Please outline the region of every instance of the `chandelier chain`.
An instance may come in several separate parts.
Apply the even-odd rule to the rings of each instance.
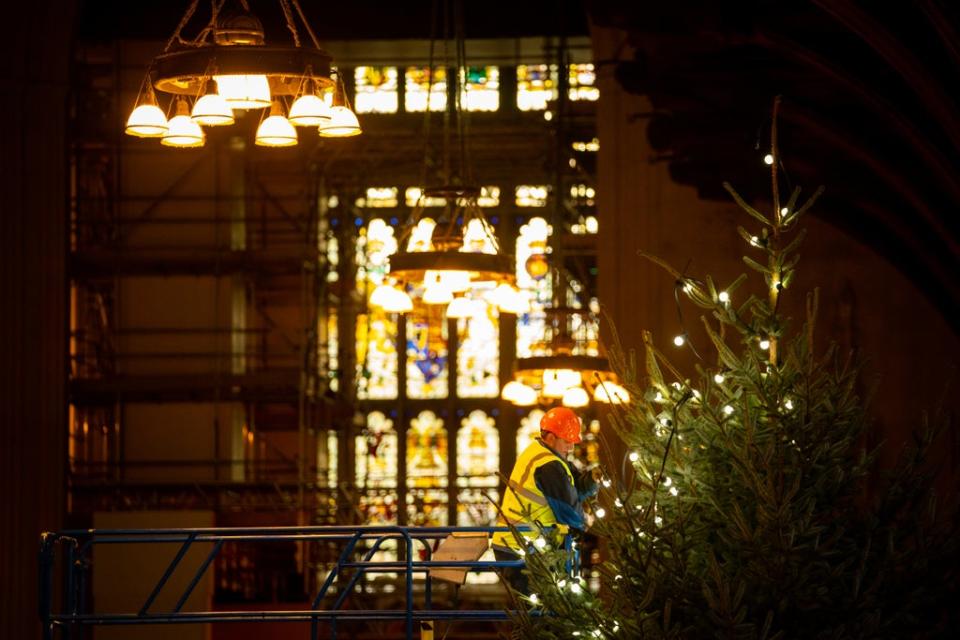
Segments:
[[[164,49],[164,53],[168,52],[175,42],[179,41],[182,44],[192,44],[184,40],[181,36],[182,30],[193,16],[198,6],[199,0],[193,0],[187,9],[169,40],[168,40]]]
[[[313,31],[300,5],[298,0],[291,0],[293,6],[296,10],[305,28],[313,43],[315,48],[321,49],[320,43],[317,37]]]
[[[298,31],[294,22],[292,11],[290,5],[289,0],[280,0],[280,4],[282,8],[286,22],[286,26],[291,33],[293,38],[294,44],[296,47],[300,47],[301,45]]]

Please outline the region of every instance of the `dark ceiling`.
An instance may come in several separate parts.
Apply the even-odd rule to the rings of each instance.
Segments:
[[[731,181],[748,196],[762,198],[769,191],[764,172],[756,169],[768,145],[769,113],[774,95],[782,95],[780,127],[785,179],[810,190],[823,183],[828,190],[816,214],[884,254],[932,300],[956,329],[960,329],[960,286],[957,282],[960,197],[960,120],[955,88],[960,85],[960,3],[930,0],[911,2],[851,2],[847,0],[742,0],[721,3],[702,0],[663,2],[588,0],[585,7],[575,0],[522,2],[464,1],[467,38],[588,34],[587,15],[596,24],[624,29],[636,55],[631,59],[616,62],[616,77],[627,91],[650,97],[652,112],[634,115],[649,120],[648,139],[677,182],[696,187],[705,198],[726,198],[721,181]],[[300,2],[321,39],[361,39],[430,38],[432,2]],[[154,0],[122,3],[82,1],[78,36],[82,41],[169,37],[188,2]],[[263,20],[268,34],[284,29],[274,0],[250,0],[251,7]],[[197,23],[184,32],[196,34]]]
[[[300,0],[300,5],[320,40],[381,39],[428,39],[431,35],[431,19],[436,1],[376,0],[350,0],[343,2]],[[570,35],[587,35],[587,17],[581,2],[575,0],[525,0],[517,3],[503,0],[468,1],[463,1],[466,38],[515,37],[558,34],[562,28]],[[170,36],[190,3],[186,0],[136,0],[132,2],[105,2],[101,0],[81,0],[79,36],[84,41],[110,41],[119,37],[164,39]],[[247,0],[251,9],[263,22],[267,34],[286,35],[278,0]],[[209,16],[209,0],[201,0],[192,24],[196,30],[186,29],[186,33],[193,34]],[[238,4],[239,0],[227,0],[226,6]]]
[[[960,83],[960,2],[852,2],[844,0],[756,0],[748,2],[622,2],[594,0],[587,3],[590,18],[597,24],[625,29],[636,56],[617,65],[616,78],[628,92],[649,96],[653,110],[635,116],[649,119],[648,138],[676,182],[697,187],[702,197],[728,199],[721,182],[727,179],[748,196],[763,198],[769,193],[768,174],[757,169],[769,146],[769,115],[774,96],[781,95],[780,143],[785,179],[810,191],[823,183],[828,188],[816,214],[881,252],[921,288],[957,331],[959,327],[958,238],[960,203],[960,119],[956,88]]]

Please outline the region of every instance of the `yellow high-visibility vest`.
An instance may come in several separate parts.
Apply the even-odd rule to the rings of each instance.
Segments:
[[[558,456],[537,439],[522,452],[513,469],[505,491],[497,526],[506,526],[508,522],[515,526],[530,525],[536,522],[545,527],[556,525],[557,520],[545,497],[535,482],[535,471],[541,466],[553,461],[561,461],[572,487],[576,484],[567,464]],[[520,546],[512,531],[496,532],[492,535],[492,545],[517,550]],[[532,540],[539,534],[535,531],[522,532],[524,536]],[[529,511],[530,515],[529,520],[524,516]]]

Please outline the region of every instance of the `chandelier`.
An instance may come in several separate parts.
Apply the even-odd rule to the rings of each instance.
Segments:
[[[125,134],[143,138],[159,138],[162,145],[181,148],[202,147],[205,141],[205,128],[232,125],[246,110],[261,111],[255,142],[258,146],[285,147],[298,144],[298,129],[316,127],[321,137],[345,137],[361,134],[358,118],[351,109],[339,74],[331,69],[331,56],[322,49],[297,0],[278,0],[293,40],[293,45],[266,45],[262,24],[250,11],[247,0],[238,0],[238,6],[224,9],[229,0],[213,0],[209,22],[194,39],[185,39],[181,33],[196,11],[199,0],[193,0],[161,53],[150,62],[133,109],[126,122]],[[295,14],[311,39],[312,46],[302,44]]]
[[[512,256],[502,251],[493,228],[486,218],[478,203],[481,191],[474,180],[470,161],[464,108],[467,67],[463,37],[461,2],[453,2],[453,10],[442,9],[443,17],[453,20],[453,25],[444,24],[444,31],[455,35],[456,60],[444,60],[443,68],[455,68],[459,84],[451,109],[442,115],[442,147],[440,151],[438,185],[422,189],[400,238],[399,251],[389,257],[389,279],[374,290],[370,302],[389,312],[403,313],[413,310],[413,296],[426,305],[444,305],[444,312],[447,318],[465,318],[484,313],[489,303],[505,313],[520,314],[529,310],[529,301],[517,290]],[[429,151],[431,110],[429,102],[433,94],[434,47],[432,42],[428,73],[427,107],[424,113],[424,133]],[[431,160],[428,152],[424,158],[424,177]]]
[[[586,407],[592,401],[602,403],[627,403],[630,395],[611,370],[607,358],[603,357],[599,342],[599,321],[592,312],[582,309],[555,307],[544,309],[544,339],[530,346],[531,355],[517,359],[513,381],[506,382],[500,396],[516,406],[559,403],[570,408]]]

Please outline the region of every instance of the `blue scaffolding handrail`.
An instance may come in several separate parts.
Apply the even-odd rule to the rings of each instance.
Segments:
[[[523,561],[457,561],[432,559],[434,544],[453,534],[489,535],[499,531],[511,531],[508,527],[311,526],[299,527],[260,527],[171,529],[71,530],[42,534],[40,549],[40,611],[46,640],[53,640],[55,631],[61,630],[61,637],[70,638],[83,626],[233,622],[311,622],[310,639],[318,640],[321,623],[330,624],[331,638],[336,638],[338,621],[405,620],[406,638],[414,639],[414,623],[418,621],[506,621],[512,612],[505,609],[436,610],[432,608],[432,571],[438,569],[463,569],[480,573],[525,566]],[[275,611],[182,611],[183,607],[226,543],[277,541],[343,543],[339,557],[312,595],[310,609]],[[180,544],[179,549],[155,583],[141,606],[135,611],[100,612],[92,610],[86,599],[87,585],[92,584],[92,553],[95,546],[112,544]],[[404,609],[374,610],[342,609],[362,576],[387,572],[403,575],[405,587],[405,605]],[[161,612],[151,610],[190,549],[198,544],[213,545],[180,593],[172,609]],[[398,561],[374,560],[374,556],[387,540],[398,541]],[[423,606],[417,608],[414,597],[414,574],[423,574]],[[564,547],[570,554],[568,565],[571,569],[579,564],[577,552],[568,535],[564,540]],[[54,589],[54,571],[61,563],[63,567],[63,580],[58,590]],[[321,608],[335,594],[333,605]],[[522,527],[518,531],[530,531],[531,527]]]

